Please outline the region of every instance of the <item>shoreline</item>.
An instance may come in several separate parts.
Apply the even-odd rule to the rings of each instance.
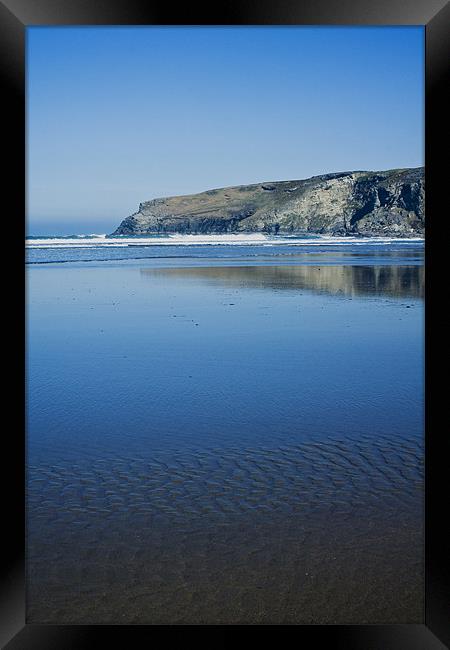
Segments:
[[[285,245],[290,246],[306,245],[310,246],[333,245],[365,245],[410,243],[417,244],[425,242],[425,237],[398,237],[388,236],[384,237],[348,236],[343,237],[339,236],[324,235],[310,236],[304,234],[294,235],[270,235],[262,233],[239,233],[234,234],[169,234],[164,236],[152,234],[146,235],[123,235],[113,236],[105,234],[91,235],[32,237],[24,239],[26,248],[73,248],[147,246],[237,245],[256,246],[260,245],[267,246]]]

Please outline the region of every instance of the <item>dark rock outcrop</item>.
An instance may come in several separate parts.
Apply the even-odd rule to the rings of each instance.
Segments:
[[[355,171],[322,175],[303,180],[282,181],[217,189],[191,195],[160,198],[139,204],[139,211],[124,219],[113,235],[138,235],[154,233],[205,233],[260,232],[285,234],[290,233],[311,233],[335,235],[392,236],[423,236],[425,229],[424,196],[424,168],[397,169],[380,172]]]

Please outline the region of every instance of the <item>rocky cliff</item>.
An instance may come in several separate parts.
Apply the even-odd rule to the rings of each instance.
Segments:
[[[424,235],[425,222],[424,205],[424,167],[373,172],[362,171],[333,173],[296,181],[278,181],[209,190],[198,194],[154,199],[140,204],[139,211],[124,219],[113,235],[137,235],[153,233],[221,233],[229,232],[310,233],[338,235],[391,236],[403,237]]]

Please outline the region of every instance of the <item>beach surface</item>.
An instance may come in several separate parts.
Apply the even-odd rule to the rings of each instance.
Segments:
[[[27,622],[68,624],[123,623],[361,624],[423,623],[423,243],[413,243],[285,244],[201,245],[136,246],[101,248],[38,245],[29,251],[27,278]]]

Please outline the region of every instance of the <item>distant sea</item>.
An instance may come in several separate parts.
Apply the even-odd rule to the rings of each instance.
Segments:
[[[39,264],[57,262],[82,262],[139,260],[178,257],[189,257],[197,259],[212,258],[260,257],[260,256],[281,258],[294,256],[298,253],[321,252],[349,253],[356,249],[360,254],[373,253],[375,257],[381,251],[397,251],[406,253],[423,248],[424,240],[416,238],[406,239],[349,237],[335,237],[315,235],[293,235],[279,236],[256,233],[251,234],[199,235],[175,235],[156,234],[149,236],[122,236],[114,237],[104,234],[99,234],[56,236],[30,236],[26,238],[26,262],[32,264]]]

